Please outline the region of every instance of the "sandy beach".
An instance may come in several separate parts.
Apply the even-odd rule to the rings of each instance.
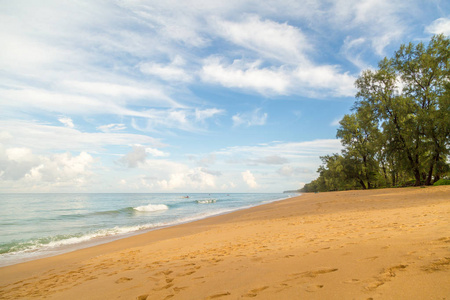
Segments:
[[[0,268],[0,299],[7,299],[197,299],[450,299],[450,186],[392,189],[305,194],[301,196],[253,208],[142,234],[113,242],[60,255],[6,267]]]

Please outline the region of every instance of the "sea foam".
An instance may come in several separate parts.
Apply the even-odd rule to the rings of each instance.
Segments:
[[[207,199],[203,200],[197,200],[196,203],[201,204],[205,204],[216,203],[217,200],[215,199]]]
[[[140,212],[152,212],[166,210],[170,208],[166,205],[162,204],[149,204],[147,205],[135,207],[133,209]]]

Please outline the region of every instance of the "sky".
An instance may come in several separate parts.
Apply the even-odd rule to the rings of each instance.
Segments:
[[[0,192],[178,192],[182,193],[203,192],[279,192],[296,189],[316,178],[321,156],[341,152],[341,145],[335,134],[340,119],[350,112],[355,100],[354,81],[363,70],[376,68],[382,58],[391,56],[402,44],[423,42],[427,44],[433,34],[450,34],[450,1],[380,0],[278,0],[174,1],[168,0],[52,1],[0,0]]]

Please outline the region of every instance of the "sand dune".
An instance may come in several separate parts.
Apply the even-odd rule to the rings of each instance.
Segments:
[[[354,191],[310,194],[246,210],[147,233],[102,245],[57,256],[6,267],[0,269],[0,299],[37,298],[60,299],[322,299],[449,299],[450,292],[450,187],[437,187]]]

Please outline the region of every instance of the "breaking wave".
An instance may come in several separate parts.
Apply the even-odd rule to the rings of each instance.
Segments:
[[[133,209],[140,212],[152,212],[166,210],[170,208],[166,205],[162,204],[149,204],[147,205],[135,207]]]
[[[217,200],[215,199],[206,199],[202,200],[196,200],[196,203],[199,204],[205,204],[216,203]]]

